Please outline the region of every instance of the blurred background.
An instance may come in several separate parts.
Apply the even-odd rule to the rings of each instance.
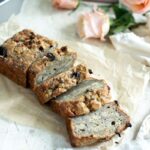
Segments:
[[[16,14],[20,11],[21,7],[22,4],[24,0],[0,0],[0,23],[5,22],[3,21],[7,21],[7,20],[12,14]]]

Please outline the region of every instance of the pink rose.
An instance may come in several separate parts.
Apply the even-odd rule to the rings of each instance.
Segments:
[[[75,9],[76,8],[78,4],[78,0],[53,0],[52,2],[55,7],[63,9]]]
[[[100,11],[95,11],[90,13],[82,14],[84,15],[80,16],[77,26],[79,36],[82,38],[99,38],[103,41],[105,36],[106,36],[109,31],[110,27],[109,18],[110,17],[102,12],[103,11],[98,10]]]
[[[134,12],[140,13],[144,13],[149,10],[150,10],[150,0],[122,0],[122,3],[126,5],[128,8],[129,6],[129,10],[130,9]]]

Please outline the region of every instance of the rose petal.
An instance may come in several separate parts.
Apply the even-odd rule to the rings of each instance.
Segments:
[[[53,0],[52,2],[55,7],[63,9],[75,9],[76,8],[78,4],[78,0]]]
[[[110,26],[109,19],[108,15],[107,15],[100,11],[96,11],[89,13],[85,13],[85,14],[80,16],[77,26],[78,30],[78,33],[81,38],[101,38],[99,39],[104,40],[104,38],[109,31]]]
[[[149,10],[150,10],[150,0],[131,0],[133,1],[129,0],[123,0],[122,2],[134,12],[140,13],[144,13]]]

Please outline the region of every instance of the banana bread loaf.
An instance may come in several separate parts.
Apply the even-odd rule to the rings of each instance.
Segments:
[[[5,43],[0,46],[0,72],[18,84],[23,86],[26,87],[27,85],[27,72],[30,65],[38,58],[43,57],[43,55],[52,49],[57,46],[57,43],[54,41],[50,40],[47,38],[34,33],[30,30],[25,29],[25,30],[22,31],[16,34],[12,37],[4,42]]]

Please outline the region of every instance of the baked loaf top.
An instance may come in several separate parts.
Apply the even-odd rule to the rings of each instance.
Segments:
[[[30,30],[24,29],[26,30],[21,31],[16,34],[11,38],[4,42],[5,43],[1,46],[4,48],[5,54],[4,58],[7,60],[7,59],[11,59],[14,61],[16,61],[16,65],[23,68],[23,69],[30,65],[35,59],[39,58],[39,57],[44,55],[44,51],[47,51],[47,49],[50,49],[56,46],[58,44],[54,41],[50,40],[47,38],[40,35],[36,34]],[[1,57],[3,57],[2,55]]]
[[[87,114],[92,111],[94,111],[98,109],[103,105],[108,102],[110,102],[111,97],[110,94],[110,89],[106,82],[103,80],[99,80],[92,78],[90,78],[86,80],[77,85],[67,92],[63,94],[54,100],[51,101],[51,106],[54,111],[65,117],[70,117]]]
[[[54,49],[50,52],[49,52],[42,58],[37,59],[34,63],[33,62],[29,69],[29,75],[28,80],[29,78],[30,87],[34,90],[38,85],[43,83],[44,81],[65,71],[73,67],[73,65],[75,61],[77,56],[75,52],[66,46],[63,47]]]
[[[72,118],[68,118],[66,121],[67,127],[71,142],[73,146],[80,146],[89,145],[97,142],[100,141],[100,142],[109,140],[116,134],[120,135],[121,132],[126,129],[126,128],[131,126],[129,116],[121,110],[117,102],[116,101],[104,105],[98,110],[88,114],[88,115],[81,116]]]
[[[16,80],[13,76],[14,73],[16,74],[16,78],[22,78],[22,81],[18,81],[18,84],[20,84],[24,86],[26,86],[26,74],[29,67],[37,58],[43,57],[47,51],[51,51],[51,49],[57,46],[57,43],[54,41],[50,40],[47,38],[40,35],[34,33],[30,30],[25,29],[25,30],[19,32],[9,39],[5,41],[3,45],[0,46],[0,63],[5,65],[5,69],[4,67],[0,72],[9,77],[9,78],[13,78],[13,80],[17,82],[17,79]]]

